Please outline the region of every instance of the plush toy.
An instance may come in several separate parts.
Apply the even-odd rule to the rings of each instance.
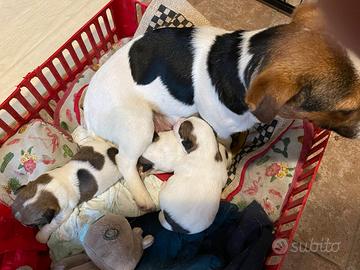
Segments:
[[[137,227],[132,229],[126,219],[122,216],[107,214],[102,217],[95,222],[84,229],[82,240],[85,251],[90,260],[84,255],[79,255],[68,258],[52,266],[52,268],[57,270],[64,269],[74,269],[78,270],[83,269],[118,270],[134,270],[139,261],[145,248],[151,246],[154,240],[153,236],[149,235],[142,237],[142,229]]]

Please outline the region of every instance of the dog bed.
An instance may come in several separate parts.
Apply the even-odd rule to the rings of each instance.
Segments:
[[[242,209],[254,199],[258,201],[272,220],[276,220],[281,212],[282,205],[286,198],[289,187],[301,164],[298,163],[299,158],[309,146],[312,129],[311,124],[300,121],[291,121],[278,118],[268,125],[262,124],[258,125],[248,132],[241,134],[242,146],[240,152],[234,157],[234,161],[229,171],[229,176],[227,184],[222,195],[223,199],[231,200]],[[83,224],[94,221],[104,212],[120,213],[126,216],[137,216],[143,214],[137,207],[124,183],[120,181],[100,196],[78,207],[71,216],[52,236],[48,244],[51,250],[52,259],[56,261],[68,256],[81,252],[82,248],[78,239],[78,234]],[[204,17],[189,5],[186,1],[154,0],[148,8],[135,35],[141,35],[144,31],[164,26],[175,27],[188,27],[199,25],[209,24]],[[62,99],[58,104],[55,111],[54,124],[65,133],[69,134],[82,122],[81,103],[82,97],[92,76],[100,65],[126,41],[122,41],[108,53],[101,58],[99,62],[87,69],[70,84]],[[145,179],[145,184],[155,202],[157,203],[157,197],[162,181],[157,176],[151,176]],[[42,173],[50,168],[43,168]],[[167,180],[165,175],[162,180]]]
[[[299,120],[293,121],[277,118],[269,124],[259,124],[249,131],[240,135],[243,142],[241,150],[234,158],[233,164],[229,170],[229,177],[225,188],[222,197],[235,203],[241,209],[245,208],[254,199],[260,203],[273,222],[279,217],[291,183],[299,168],[298,160],[301,154],[309,147],[312,130],[312,125]],[[76,254],[82,250],[77,233],[84,223],[93,221],[104,211],[112,212],[134,217],[142,214],[132,199],[131,195],[122,181],[120,181],[105,193],[76,209],[70,219],[57,230],[50,239],[49,244],[54,259],[57,260],[69,255]],[[197,25],[208,24],[208,22],[190,6],[174,1],[153,1],[144,15],[136,34],[137,36],[147,30],[164,26],[175,27],[186,27]],[[67,131],[72,131],[81,121],[81,98],[77,93],[85,89],[94,71],[89,69],[73,83],[56,109],[55,123],[63,127],[69,127]],[[162,182],[154,175],[145,180],[145,185],[158,206],[157,196]],[[97,63],[100,65],[122,44],[118,44]],[[161,180],[166,180],[168,176],[164,175]]]

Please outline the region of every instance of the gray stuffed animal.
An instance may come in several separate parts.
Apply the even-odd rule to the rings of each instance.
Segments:
[[[131,228],[127,220],[122,216],[107,214],[99,219],[94,223],[90,225],[83,239],[83,244],[86,254],[78,255],[66,259],[52,266],[52,268],[58,270],[63,270],[67,269],[76,270],[87,270],[91,269],[112,270],[134,270],[139,261],[145,248],[151,246],[154,240],[153,236],[149,235],[142,237],[142,228]]]

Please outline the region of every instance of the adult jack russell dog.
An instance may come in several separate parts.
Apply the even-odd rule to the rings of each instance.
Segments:
[[[161,113],[172,124],[182,117],[187,117],[197,113],[212,126],[219,137],[226,139],[233,133],[249,129],[257,122],[268,122],[277,115],[289,118],[309,119],[319,126],[333,130],[346,137],[360,137],[360,61],[352,52],[345,49],[326,33],[324,19],[321,13],[315,5],[303,5],[295,13],[291,23],[254,31],[236,31],[232,32],[212,27],[205,27],[182,29],[162,29],[147,33],[131,41],[114,54],[100,69],[91,80],[84,102],[84,111],[87,128],[96,134],[113,142],[119,146],[118,165],[138,205],[144,210],[151,210],[154,205],[141,180],[136,168],[138,159],[152,141],[154,129],[153,116]]]

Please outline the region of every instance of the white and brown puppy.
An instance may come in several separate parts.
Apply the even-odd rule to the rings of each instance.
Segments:
[[[118,151],[113,145],[97,137],[87,139],[81,146],[79,151],[68,163],[61,167],[48,172],[40,176],[35,180],[20,188],[17,192],[17,196],[12,206],[12,211],[16,219],[25,225],[32,226],[42,226],[36,237],[39,242],[45,243],[53,232],[70,216],[76,206],[83,202],[87,201],[100,194],[118,181],[121,176],[116,165],[115,157]]]
[[[174,131],[160,133],[158,138],[149,146],[139,161],[140,165],[144,168],[149,168],[153,171],[175,172],[163,185],[160,192],[159,197],[161,211],[159,217],[162,226],[169,230],[178,232],[191,234],[201,232],[211,225],[215,217],[218,210],[222,188],[225,184],[227,179],[227,167],[231,160],[231,157],[223,146],[221,151],[215,135],[211,127],[202,119],[194,117],[183,120],[175,124]]]
[[[98,71],[90,82],[84,101],[84,114],[87,127],[96,134],[113,142],[119,147],[118,165],[138,205],[144,210],[152,209],[154,205],[138,174],[136,166],[138,159],[150,144],[154,130],[153,118],[154,113],[164,115],[172,124],[182,117],[188,117],[197,112],[214,129],[220,138],[227,139],[231,134],[249,129],[257,122],[269,122],[277,115],[289,118],[309,119],[321,127],[331,129],[346,137],[360,137],[360,60],[350,51],[344,48],[326,32],[324,17],[315,5],[303,5],[296,10],[291,23],[252,31],[237,30],[233,32],[211,27],[187,28],[166,28],[148,32],[128,43],[114,54]]]

